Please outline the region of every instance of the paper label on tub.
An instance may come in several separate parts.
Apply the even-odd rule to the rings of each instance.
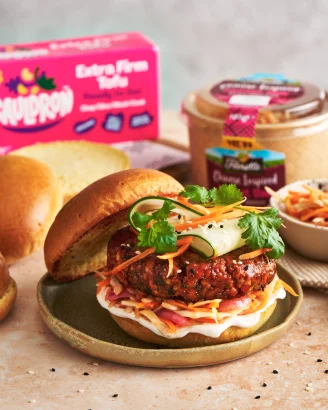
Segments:
[[[206,153],[207,161],[207,168],[209,183],[209,187],[215,187],[224,184],[236,184],[238,188],[242,191],[247,200],[248,205],[266,206],[269,201],[269,196],[263,187],[268,186],[275,190],[282,188],[285,184],[285,154],[264,149],[260,150],[236,150],[219,147],[207,149]]]
[[[254,74],[256,75],[235,80],[226,80],[214,86],[211,90],[212,96],[228,104],[228,112],[224,124],[223,133],[220,146],[206,150],[208,177],[208,184],[210,188],[226,183],[232,183],[237,185],[248,199],[246,204],[264,206],[269,203],[269,196],[264,189],[267,185],[276,190],[285,185],[285,154],[264,149],[255,139],[255,129],[259,113],[262,108],[269,105],[284,104],[302,95],[304,91],[301,84],[287,79],[283,75]]]
[[[223,137],[238,137],[253,138],[255,134],[255,127],[258,115],[258,107],[244,107],[233,105],[229,105],[229,110],[224,124]],[[234,146],[238,148],[238,146]]]

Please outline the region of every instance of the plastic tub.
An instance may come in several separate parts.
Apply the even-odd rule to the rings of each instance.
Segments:
[[[252,157],[252,152],[256,157],[261,149],[279,154],[284,157],[282,167],[278,170],[280,179],[277,185],[264,182],[261,186],[260,173],[258,179],[260,186],[253,188],[259,191],[267,184],[276,190],[288,183],[298,180],[312,178],[326,178],[328,174],[328,103],[326,93],[315,85],[307,83],[300,83],[301,95],[285,100],[280,104],[272,104],[258,109],[257,118],[254,128],[254,140],[258,147],[249,151],[243,150],[244,157]],[[217,91],[227,80],[216,85],[211,85],[189,94],[184,100],[182,106],[182,111],[187,121],[189,132],[191,157],[192,161],[192,178],[194,183],[210,188],[226,182],[236,183],[239,177],[236,171],[226,173],[227,178],[215,178],[216,166],[211,160],[211,156],[217,148],[222,146],[224,125],[228,114],[229,104],[224,100],[226,96],[221,99]],[[260,200],[261,195],[251,203],[261,205],[267,204],[269,199],[263,188],[263,201]],[[246,169],[245,160],[239,152],[240,167]],[[225,172],[220,170],[219,175]]]

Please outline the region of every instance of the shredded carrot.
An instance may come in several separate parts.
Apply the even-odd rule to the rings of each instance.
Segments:
[[[302,198],[308,198],[310,197],[310,193],[304,193],[302,192],[289,190],[289,194],[293,196],[296,196]]]
[[[187,206],[187,207],[196,211],[199,212],[206,214],[207,213],[207,209],[203,206],[198,204],[193,204],[189,202],[187,198],[179,196],[177,199],[177,201],[183,205]]]
[[[239,259],[242,260],[251,259],[266,253],[271,251],[273,249],[269,248],[260,248],[260,249],[252,251],[253,252],[246,253],[239,256]]]
[[[271,208],[272,207],[260,206],[248,206],[240,205],[242,206],[238,206],[238,209],[246,210],[255,212],[259,212],[261,210],[266,210]]]
[[[159,305],[159,302],[155,301],[147,303],[141,302],[136,305],[137,310],[138,309],[145,308],[150,309],[148,308],[153,308]]]
[[[216,301],[218,302],[211,302],[209,306],[209,308],[218,308],[220,303],[221,302]]]
[[[155,252],[155,248],[151,247],[143,252],[128,260],[119,265],[118,265],[109,272],[108,271],[108,275],[114,275],[127,267],[132,264],[138,261]],[[102,287],[108,285],[110,282],[111,278],[110,277],[102,281],[97,284],[98,287]]]
[[[194,311],[194,309],[189,307],[190,306],[185,305],[184,303],[173,300],[167,300],[167,304],[168,303],[171,305],[176,306],[182,308],[186,310]]]
[[[296,297],[300,296],[292,289],[292,287],[285,282],[280,279],[281,282],[283,287],[285,288],[285,290],[294,296]]]
[[[180,255],[186,251],[190,245],[192,241],[192,238],[190,237],[186,238],[184,238],[178,241],[178,244],[182,244],[182,245],[178,250],[178,251],[172,253],[168,253],[161,255],[156,256],[160,259],[169,259],[169,260]],[[185,241],[182,243],[183,239]]]
[[[323,207],[325,208],[321,208],[314,210],[308,212],[300,218],[302,221],[306,221],[316,216],[320,216],[323,212],[324,213],[328,212],[328,207]]]
[[[158,318],[168,326],[170,331],[174,332],[176,331],[176,327],[174,323],[166,319],[160,318]]]
[[[143,252],[115,267],[110,271],[107,273],[109,276],[114,275],[116,274],[130,265],[138,261],[155,252],[155,247],[150,247],[152,248],[149,248]],[[178,246],[179,245],[183,245],[178,252],[180,251],[183,246],[186,246],[186,250],[189,245],[190,245],[192,238],[188,237],[184,238],[182,238],[177,241]],[[109,277],[98,283],[97,284],[97,288],[101,288],[108,285],[110,282],[111,278]],[[169,259],[173,257],[168,258],[166,257],[162,259]],[[181,253],[185,251],[183,250],[182,249]],[[173,266],[173,262],[172,260],[172,264]]]
[[[111,284],[110,283],[111,278],[109,277],[101,281],[96,284],[98,290],[100,291],[102,287],[109,285],[107,284]]]
[[[204,306],[200,307],[193,307],[193,305],[192,304],[186,305],[182,302],[173,300],[168,300],[167,303],[169,303],[171,305],[179,307],[185,310],[191,311],[194,312],[196,311],[201,312],[210,312],[208,311],[212,308],[205,308]],[[210,307],[210,304],[209,305]]]
[[[175,225],[175,230],[178,231],[182,231],[187,230],[190,228],[196,228],[200,225],[205,225],[206,223],[213,222],[219,222],[223,220],[224,219],[233,219],[241,216],[245,214],[245,211],[239,210],[237,210],[231,211],[232,207],[225,212],[217,211],[202,217],[193,219],[190,223],[186,223],[178,224]]]
[[[194,319],[195,321],[203,323],[215,323],[217,322],[213,319],[205,318],[198,318]]]
[[[311,192],[315,191],[316,189],[309,186],[305,184],[301,185],[307,190]]]
[[[286,207],[286,213],[304,222],[322,226],[328,226],[328,193],[324,190],[317,188],[313,188],[307,185],[303,185],[303,188],[307,191],[301,191],[289,190],[287,195],[285,198],[281,198],[273,191],[271,189],[266,191],[271,195],[276,197],[279,201],[284,203]]]

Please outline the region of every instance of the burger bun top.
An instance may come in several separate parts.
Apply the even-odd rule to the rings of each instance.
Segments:
[[[112,174],[93,183],[83,190],[66,204],[58,214],[47,236],[44,249],[45,261],[48,270],[55,280],[62,282],[66,282],[74,280],[105,267],[107,262],[107,244],[112,235],[118,230],[128,225],[128,212],[133,203],[144,197],[151,196],[175,197],[183,189],[182,185],[170,176],[159,171],[147,169],[131,169]]]

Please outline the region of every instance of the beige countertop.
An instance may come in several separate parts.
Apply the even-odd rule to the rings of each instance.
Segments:
[[[203,368],[172,370],[168,369],[150,369],[125,366],[93,359],[74,350],[55,337],[41,320],[36,300],[36,284],[46,270],[42,250],[14,264],[10,270],[18,285],[18,298],[14,309],[4,322],[0,323],[0,410],[32,409],[37,410],[57,410],[150,409],[171,409],[180,410],[203,409],[237,410],[260,409],[328,409],[328,403],[328,360],[328,296],[306,288],[304,292],[304,302],[297,321],[283,338],[266,349],[246,358],[222,365]],[[187,146],[186,132],[177,115],[164,113],[162,120],[165,125],[161,135]],[[278,374],[272,374],[273,370],[278,370]]]

